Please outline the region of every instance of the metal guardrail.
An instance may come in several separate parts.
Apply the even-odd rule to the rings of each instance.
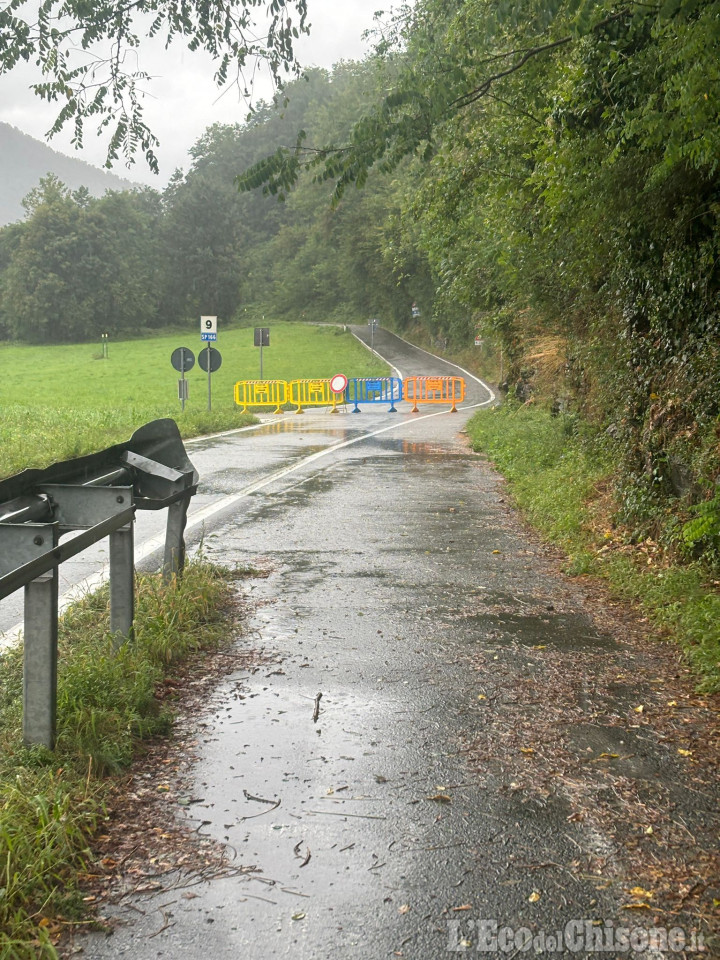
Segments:
[[[115,445],[102,452],[52,465],[45,470],[28,470],[0,482],[0,600],[24,586],[24,679],[23,734],[26,743],[54,747],[56,725],[59,564],[109,536],[110,628],[120,643],[132,636],[134,613],[134,522],[136,510],[168,509],[163,569],[166,580],[183,570],[185,554],[184,533],[190,499],[197,490],[198,474],[189,460],[175,421],[166,419],[150,422],[136,431],[127,443]],[[60,537],[71,531],[77,534],[61,544]]]

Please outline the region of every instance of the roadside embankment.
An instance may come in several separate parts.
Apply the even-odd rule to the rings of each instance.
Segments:
[[[619,522],[611,488],[617,462],[610,440],[586,428],[578,417],[568,415],[555,416],[531,404],[506,406],[478,413],[468,424],[467,433],[475,450],[486,454],[508,480],[510,493],[530,523],[567,555],[566,574],[601,578],[615,597],[636,603],[653,628],[678,641],[695,673],[701,690],[709,692],[720,690],[720,594],[711,570],[697,562],[683,562],[676,552],[647,537],[638,540],[637,534]]]

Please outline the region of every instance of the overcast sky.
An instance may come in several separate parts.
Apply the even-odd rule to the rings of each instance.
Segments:
[[[248,110],[234,87],[223,93],[213,83],[214,68],[208,56],[198,53],[192,54],[178,42],[166,52],[160,42],[144,42],[139,51],[139,66],[154,76],[144,103],[146,121],[161,142],[157,153],[160,165],[160,177],[151,174],[142,157],[128,170],[122,161],[115,163],[114,172],[121,176],[163,187],[176,167],[187,167],[187,151],[210,124],[242,122]],[[298,52],[303,65],[329,67],[340,60],[362,59],[370,47],[361,34],[373,25],[373,14],[379,7],[379,0],[308,0],[311,34],[298,42]],[[24,66],[0,79],[0,119],[43,141],[57,113],[57,105],[48,105],[34,96],[28,89],[28,84],[39,78]],[[59,134],[50,141],[50,147],[101,166],[105,159],[104,143],[88,124],[82,152],[74,152],[70,132]],[[273,92],[269,80],[256,84],[256,96],[269,99]]]

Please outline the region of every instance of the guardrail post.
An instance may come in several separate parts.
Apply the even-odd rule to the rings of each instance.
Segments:
[[[190,501],[190,496],[186,496],[170,505],[168,511],[163,569],[163,578],[166,583],[175,575],[181,575],[184,566],[185,556],[185,547],[184,534],[187,518],[187,513]]]
[[[58,602],[58,571],[56,566],[53,570],[30,582],[24,587],[24,626],[23,739],[27,746],[38,744],[54,750],[56,732],[57,686]]]
[[[109,554],[110,558],[110,632],[119,636],[121,643],[132,637],[134,613],[134,524],[131,522],[110,534]]]

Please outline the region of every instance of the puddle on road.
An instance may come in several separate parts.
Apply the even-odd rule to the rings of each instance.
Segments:
[[[568,650],[596,649],[600,647],[610,650],[617,649],[617,643],[611,636],[587,632],[589,627],[586,616],[553,615],[538,609],[537,613],[519,614],[511,612],[512,598],[508,597],[508,604],[502,612],[494,613],[490,610],[480,612],[452,611],[438,611],[444,622],[455,624],[461,635],[471,634],[474,639],[500,646],[509,646],[517,643],[528,647],[551,646]]]
[[[327,448],[323,445],[310,445],[306,446],[279,448],[270,461],[264,451],[260,457],[254,458],[252,448],[244,448],[236,450],[236,455],[243,454],[241,462],[210,473],[209,479],[201,480],[200,492],[207,495],[223,496],[232,495],[257,479],[267,474],[270,469],[274,471],[289,467],[311,455]],[[231,462],[236,458],[232,454],[228,454],[226,459]]]

